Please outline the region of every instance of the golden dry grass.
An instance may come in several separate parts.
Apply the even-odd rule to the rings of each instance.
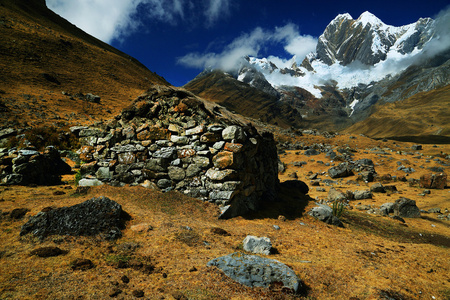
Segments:
[[[260,212],[251,216],[218,221],[218,207],[174,192],[164,194],[139,187],[116,188],[105,186],[90,189],[87,195],[70,195],[74,193],[73,175],[64,177],[65,185],[49,187],[0,187],[0,211],[9,212],[16,208],[27,208],[31,211],[21,220],[12,220],[5,214],[0,221],[0,299],[108,299],[115,288],[122,290],[117,299],[133,299],[133,290],[143,290],[147,299],[180,299],[180,295],[194,299],[384,299],[379,295],[390,295],[396,299],[448,299],[450,292],[450,254],[449,250],[450,230],[449,221],[438,220],[436,214],[423,214],[424,218],[406,219],[406,226],[389,218],[369,215],[356,209],[348,211],[343,218],[345,228],[338,228],[320,222],[305,214],[314,204],[313,198],[326,199],[326,193],[316,191],[310,186],[310,198],[288,190],[281,190],[279,203],[265,203]],[[77,204],[96,196],[105,196],[118,202],[132,217],[123,233],[124,237],[112,243],[95,237],[52,236],[41,242],[29,236],[19,237],[20,228],[29,217],[49,206],[58,207]],[[215,269],[206,267],[206,263],[211,259],[240,250],[243,239],[249,234],[269,237],[279,253],[269,256],[290,266],[308,287],[307,296],[287,295],[276,289],[248,288],[234,282]],[[395,161],[406,157],[419,172],[409,176],[416,178],[424,172],[411,157],[392,152],[393,161],[383,161],[379,156],[364,153],[363,149],[384,143],[361,137],[351,140],[347,134],[329,140],[322,137],[304,136],[297,139],[306,143],[325,142],[359,148],[356,158],[370,158],[377,162],[376,170],[381,174],[388,173],[395,175]],[[449,190],[433,190],[425,197],[416,195],[422,190],[399,182],[394,182],[400,194],[375,194],[373,199],[358,201],[364,204],[377,205],[403,197],[413,198],[421,209],[440,207],[443,211],[449,204]],[[287,174],[297,171],[300,179],[308,183],[306,177],[309,171],[316,172],[327,169],[318,160],[328,161],[322,156],[307,157],[288,150],[281,158],[287,165],[286,173],[280,175],[281,182],[289,179]],[[43,259],[29,254],[32,250],[44,246],[56,246],[69,252],[65,255]],[[96,267],[86,271],[72,271],[71,262],[79,257],[92,260]],[[154,268],[119,268],[117,261],[139,261]],[[448,147],[439,145],[437,149],[427,145],[422,152],[427,156],[450,152]],[[364,182],[357,186],[344,180],[336,186],[344,191],[366,188]],[[152,231],[135,233],[130,226],[144,223],[154,226]],[[384,145],[403,152],[412,144],[388,142]],[[309,162],[304,167],[295,167],[291,163],[296,160]],[[220,235],[215,228],[221,228],[231,235]],[[134,250],[127,250],[124,245],[140,245]],[[124,274],[131,280],[128,284],[121,281]],[[65,195],[55,195],[55,191],[64,191]],[[281,230],[274,230],[273,225],[279,225]],[[283,213],[288,219],[277,218]]]
[[[344,131],[348,133],[359,134],[361,133],[375,138],[401,136],[428,135],[438,135],[449,136],[450,132],[449,112],[450,102],[450,85],[428,92],[419,93],[407,99],[393,103],[388,103],[381,105],[376,105],[374,113],[366,119],[351,126]]]

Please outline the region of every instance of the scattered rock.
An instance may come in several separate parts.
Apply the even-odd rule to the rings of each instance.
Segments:
[[[211,233],[218,235],[225,236],[230,236],[232,235],[225,230],[221,228],[216,227],[212,227],[214,228],[211,228]]]
[[[73,271],[77,270],[86,271],[86,270],[94,268],[95,266],[92,261],[88,259],[83,259],[79,258],[77,259],[76,259],[71,262],[71,267]]]
[[[373,184],[370,188],[370,191],[373,193],[386,193],[386,189],[385,188],[381,183],[377,183]]]
[[[302,181],[298,180],[288,180],[280,184],[284,187],[283,188],[290,190],[293,190],[298,191],[306,195],[309,191],[309,188],[307,184]]]
[[[342,191],[338,190],[337,190],[333,187],[332,186],[329,190],[328,195],[328,200],[331,201],[342,201],[347,200],[347,198],[345,194]]]
[[[436,213],[440,214],[441,213],[441,209],[439,208],[432,208],[428,210],[428,213]]]
[[[188,299],[184,294],[179,291],[174,292],[172,293],[172,297],[176,300],[188,300]]]
[[[112,289],[109,294],[109,297],[113,298],[116,297],[122,293],[122,290],[118,288],[117,289],[116,287]]]
[[[392,213],[394,213],[394,203],[385,203],[380,206],[380,213],[383,215],[388,215]]]
[[[421,188],[434,189],[444,189],[447,185],[447,176],[444,172],[439,174],[427,174],[420,177],[420,181],[419,185]]]
[[[334,216],[332,208],[326,205],[322,204],[315,204],[319,205],[311,209],[308,213],[310,215],[319,220],[328,224],[333,225],[340,227],[344,227],[342,222],[340,221],[338,217]]]
[[[261,237],[251,236],[249,235],[244,239],[243,244],[243,249],[246,251],[251,252],[255,254],[261,254],[268,255],[271,253],[272,249],[272,245],[270,239],[266,237]]]
[[[348,163],[341,163],[337,166],[333,167],[328,170],[328,173],[331,178],[339,178],[351,176],[353,175],[351,168]]]
[[[303,286],[301,280],[296,275],[293,270],[278,261],[253,255],[248,255],[240,253],[234,253],[229,255],[217,258],[208,262],[206,266],[215,266],[221,270],[227,276],[241,284],[251,287],[263,287],[268,288],[272,283],[281,282],[283,286],[297,293]]]
[[[356,200],[371,199],[372,197],[372,193],[368,190],[360,191],[358,190],[354,192],[354,199]]]
[[[406,198],[401,198],[397,200],[396,200],[394,204],[394,214],[397,216],[405,218],[413,218],[420,217],[420,211],[418,207],[416,206],[416,202],[413,200]]]

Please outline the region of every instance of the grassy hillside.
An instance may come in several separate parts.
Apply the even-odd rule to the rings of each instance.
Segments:
[[[356,134],[364,134],[375,138],[390,137],[413,136],[450,136],[450,86],[446,86],[432,91],[419,93],[405,100],[387,104],[375,106],[373,114],[365,120],[355,124],[346,129],[345,132]]]
[[[95,119],[110,118],[151,85],[155,83],[168,84],[163,78],[152,72],[135,59],[91,36],[57,15],[47,8],[44,1],[21,1],[3,0],[0,3],[0,71],[0,84],[1,126],[16,126],[61,123],[72,124],[90,122]],[[101,97],[101,104],[95,104],[62,95],[63,91],[72,95],[78,93],[91,93]]]

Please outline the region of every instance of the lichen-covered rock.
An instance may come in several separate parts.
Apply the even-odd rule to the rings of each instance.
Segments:
[[[125,221],[129,218],[128,214],[123,211],[120,204],[105,197],[98,197],[70,207],[63,207],[40,213],[30,218],[28,222],[22,226],[20,235],[32,234],[41,239],[51,235],[91,236],[100,234],[106,239],[113,240],[122,237],[121,229],[125,229]]]
[[[265,237],[258,237],[249,235],[244,239],[243,244],[243,249],[246,251],[251,252],[255,254],[259,254],[268,255],[271,253],[272,249],[272,244],[269,238]]]
[[[333,167],[328,170],[328,173],[331,178],[339,178],[351,176],[353,175],[353,173],[351,169],[351,166],[347,163],[341,163],[337,166]]]
[[[302,281],[297,276],[293,270],[276,260],[261,257],[253,255],[249,255],[238,253],[234,253],[229,255],[220,257],[212,260],[207,263],[207,266],[214,266],[220,269],[227,276],[241,284],[251,287],[261,287],[268,288],[271,284],[280,283],[280,282],[287,288],[295,292],[299,292],[303,287]]]

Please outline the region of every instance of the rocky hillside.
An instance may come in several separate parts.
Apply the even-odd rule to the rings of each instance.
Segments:
[[[0,75],[0,127],[21,127],[45,125],[54,125],[58,127],[80,123],[91,123],[97,120],[110,117],[118,113],[135,98],[153,84],[168,84],[163,78],[150,71],[135,59],[102,42],[79,29],[47,8],[44,0],[34,1],[2,0],[0,4],[0,67],[2,71]],[[89,93],[99,97],[85,96]]]

